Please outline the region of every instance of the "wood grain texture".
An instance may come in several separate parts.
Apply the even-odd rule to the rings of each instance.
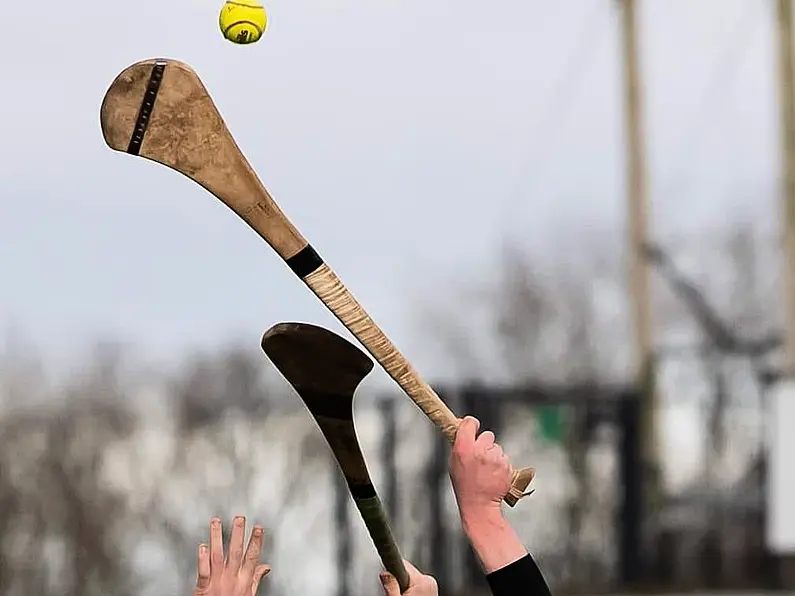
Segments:
[[[451,443],[455,440],[459,420],[433,389],[422,379],[409,362],[399,351],[342,283],[333,271],[326,264],[305,278],[305,283],[367,349],[414,402],[445,435]],[[503,500],[511,507],[515,506],[522,497],[526,496],[526,491],[535,476],[535,469],[529,467],[514,470],[511,488]]]
[[[356,434],[353,417],[353,401],[356,388],[373,368],[373,363],[363,352],[341,337],[323,328],[305,323],[279,323],[265,333],[261,343],[265,353],[302,399],[326,439],[345,478],[355,503],[386,569],[397,578],[403,593],[408,587],[408,575],[381,502],[372,483]]]
[[[454,438],[460,420],[414,369],[362,307],[333,271],[319,256],[276,204],[237,145],[203,83],[191,67],[179,61],[152,59],[133,64],[117,76],[106,93],[100,112],[100,122],[105,141],[114,151],[129,152],[134,139],[135,154],[173,169],[198,183],[231,209],[271,246],[302,280],[351,332],[412,400],[444,433],[451,442]],[[513,484],[504,501],[513,507],[523,495],[534,475],[531,467],[515,471]],[[156,95],[152,87],[153,75],[157,75]]]
[[[191,67],[178,61],[152,59],[136,63],[119,74],[106,93],[100,112],[100,124],[106,143],[115,150],[126,152],[129,144],[150,76],[155,65],[160,63],[166,66],[145,136],[142,141],[139,155],[178,171],[204,187],[243,219],[285,259],[292,257],[307,245],[306,241],[278,207],[237,145],[203,83]]]

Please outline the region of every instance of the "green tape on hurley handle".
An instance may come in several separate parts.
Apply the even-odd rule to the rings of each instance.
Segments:
[[[384,566],[397,580],[402,594],[408,589],[409,579],[402,557],[392,532],[381,502],[377,495],[373,497],[356,499],[354,500],[366,525]]]

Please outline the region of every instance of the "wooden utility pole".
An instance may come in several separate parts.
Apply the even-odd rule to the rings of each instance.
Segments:
[[[785,295],[785,375],[790,378],[795,375],[795,79],[795,71],[793,67],[793,9],[791,0],[778,0],[778,18],[779,74],[782,144],[782,218],[784,223],[783,240]]]
[[[647,486],[650,490],[649,498],[655,499],[658,493],[659,467],[656,416],[657,412],[650,284],[650,268],[644,252],[648,242],[648,209],[644,136],[642,112],[642,84],[640,75],[637,6],[637,0],[620,0],[623,41],[624,84],[626,121],[627,175],[627,222],[629,233],[629,282],[635,353],[635,373],[643,404],[643,432],[644,458],[648,475]]]
[[[795,70],[793,62],[793,52],[795,45],[793,38],[793,11],[792,0],[777,0],[777,7],[780,105],[781,115],[781,141],[782,145],[781,170],[782,185],[781,190],[783,233],[783,272],[785,299],[785,357],[783,375],[784,384],[789,385],[795,378]],[[778,552],[777,556],[778,568],[778,581],[781,586],[788,589],[795,585],[795,554]],[[782,454],[773,452],[770,458],[780,458]],[[772,462],[773,473],[781,467]],[[776,399],[789,399],[784,396]]]

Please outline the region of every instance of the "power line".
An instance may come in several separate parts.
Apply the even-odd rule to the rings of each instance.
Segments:
[[[577,36],[578,42],[568,57],[560,74],[551,91],[539,118],[526,136],[531,141],[524,155],[519,161],[511,190],[509,194],[508,213],[513,212],[521,190],[523,175],[527,173],[528,164],[536,165],[536,171],[541,170],[540,157],[550,155],[550,147],[559,137],[566,124],[572,108],[582,89],[582,82],[596,55],[595,49],[602,40],[608,28],[599,25],[599,19],[603,18],[605,7],[602,0],[597,0],[594,4],[593,10],[585,20]]]
[[[674,154],[674,165],[668,170],[674,174],[667,177],[668,185],[675,185],[681,180],[689,178],[689,174],[695,163],[693,155],[698,149],[699,141],[705,137],[708,130],[716,125],[716,106],[721,98],[725,98],[728,92],[734,85],[744,56],[759,30],[761,23],[759,3],[752,0],[746,0],[745,10],[741,12],[734,25],[727,44],[716,59],[711,75],[703,92],[696,103],[696,107],[692,113],[689,124],[685,126]],[[683,187],[679,187],[679,191],[687,187],[687,182]],[[756,9],[758,18],[753,18]]]

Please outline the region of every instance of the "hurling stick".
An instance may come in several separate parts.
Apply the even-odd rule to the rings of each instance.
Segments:
[[[235,142],[204,85],[190,66],[174,60],[150,59],[132,65],[119,74],[110,86],[102,102],[100,120],[104,139],[112,149],[152,160],[182,173],[206,189],[240,217],[275,250],[291,269],[361,343],[374,358],[450,441],[454,440],[459,420],[433,390],[418,374],[351,294],[336,275],[278,207]],[[512,507],[522,498],[534,475],[533,468],[515,470],[511,487],[504,500]]]
[[[358,442],[353,419],[353,401],[356,388],[373,368],[373,363],[362,351],[343,338],[321,327],[300,323],[279,323],[264,334],[261,345],[264,352],[301,398],[325,437],[341,469],[352,495],[385,568],[396,577],[402,594],[408,588],[409,578],[381,502],[372,483]]]

